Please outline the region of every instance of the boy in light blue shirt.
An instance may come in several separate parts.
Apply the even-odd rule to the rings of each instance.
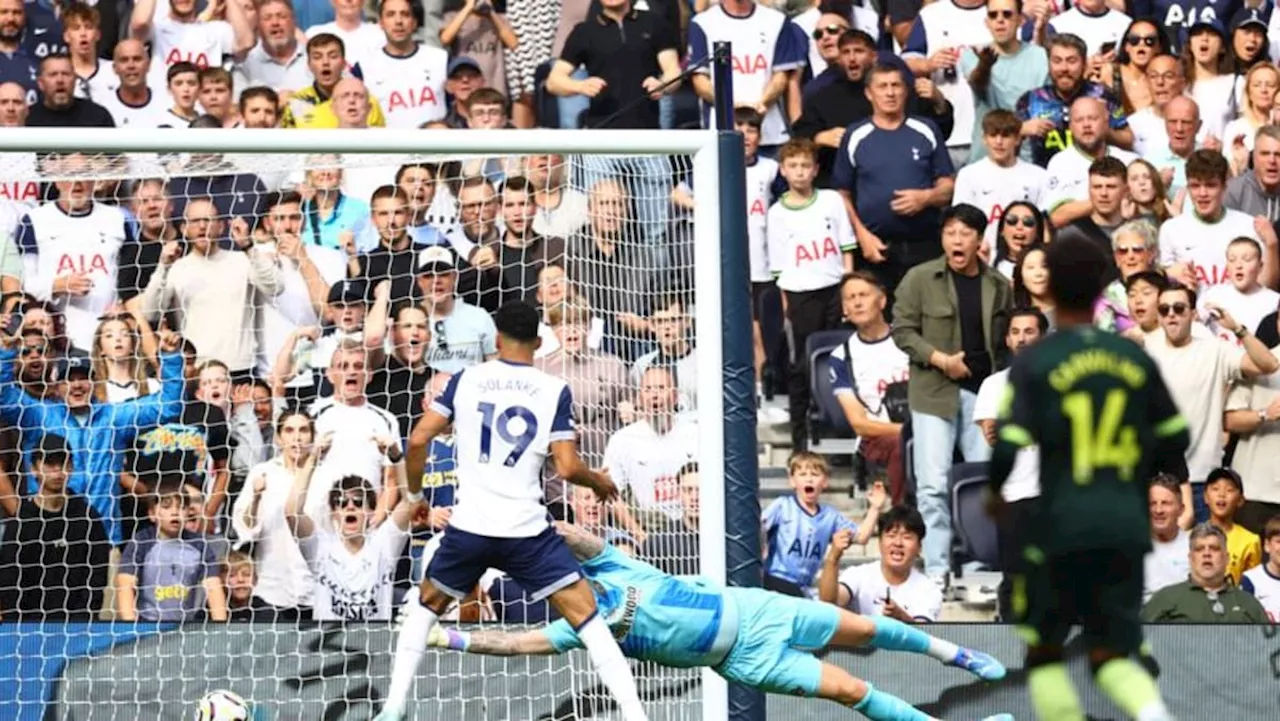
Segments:
[[[813,595],[810,590],[828,546],[837,532],[851,533],[856,544],[865,545],[873,534],[885,496],[883,485],[875,484],[868,496],[869,508],[861,526],[851,521],[833,507],[820,503],[820,496],[828,486],[830,470],[825,458],[815,453],[802,451],[792,455],[788,462],[789,482],[795,494],[777,499],[763,513],[763,532],[766,548],[764,585],[767,589],[793,596],[804,597]]]

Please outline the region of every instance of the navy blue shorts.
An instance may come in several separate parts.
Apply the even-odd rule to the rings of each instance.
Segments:
[[[474,587],[489,567],[504,571],[524,589],[531,600],[539,601],[581,579],[581,567],[562,538],[550,526],[535,537],[515,538],[491,537],[474,534],[450,526],[445,531],[439,547],[427,568],[427,577],[436,588],[461,601]]]

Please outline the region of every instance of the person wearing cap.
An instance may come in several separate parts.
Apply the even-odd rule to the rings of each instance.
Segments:
[[[1209,509],[1210,523],[1223,531],[1227,542],[1228,564],[1227,573],[1235,583],[1239,584],[1244,572],[1262,563],[1261,540],[1258,536],[1235,522],[1235,516],[1243,504],[1243,481],[1234,469],[1222,467],[1211,472],[1204,486],[1205,502]]]
[[[1234,585],[1227,573],[1226,537],[1222,530],[1208,523],[1204,523],[1195,527],[1190,534],[1189,560],[1190,574],[1188,580],[1159,589],[1142,608],[1141,618],[1144,623],[1194,623],[1198,624],[1221,623],[1268,623],[1266,612],[1255,597]]]
[[[1258,8],[1242,8],[1232,15],[1229,23],[1231,55],[1235,62],[1237,75],[1242,75],[1259,62],[1268,61],[1269,10]],[[1219,0],[1220,3],[1228,0]]]
[[[363,280],[340,280],[330,288],[321,315],[324,325],[300,327],[291,333],[277,355],[272,372],[273,389],[309,403],[316,398],[329,395],[333,390],[324,377],[333,353],[343,340],[353,340],[365,346],[372,355],[372,360],[380,364],[383,352],[382,344],[386,334],[390,287],[384,280],[373,291],[373,304],[369,303],[370,291]]]
[[[41,400],[25,395],[14,382],[18,339],[0,334],[0,420],[18,427],[22,432],[22,448],[28,454],[35,449],[43,433],[64,430],[73,460],[72,469],[66,485],[69,490],[82,495],[102,518],[111,544],[118,545],[122,539],[118,496],[122,454],[116,451],[132,444],[140,428],[153,426],[162,419],[176,416],[181,410],[185,387],[182,356],[178,351],[181,340],[176,334],[167,331],[160,334],[160,392],[120,403],[94,403],[89,361],[80,357],[69,357],[59,377],[59,399]],[[35,493],[35,483],[27,481],[28,490]]]
[[[449,110],[444,119],[451,128],[464,129],[469,126],[469,117],[467,113],[467,105],[471,94],[486,85],[486,75],[480,65],[475,59],[465,55],[452,58],[447,69],[446,89],[450,102]]]
[[[110,546],[100,515],[82,497],[67,489],[72,470],[71,451],[66,439],[52,432],[42,436],[30,455],[30,471],[35,480],[36,493],[20,497],[12,522],[6,524],[0,546],[0,604],[6,619],[43,620],[89,619],[102,607],[103,591],[107,584]]]
[[[456,293],[458,279],[457,258],[449,247],[435,246],[419,251],[417,285],[423,309],[428,313],[432,343],[428,354],[428,363],[434,371],[456,374],[468,367],[492,358],[497,354],[496,328],[490,315],[480,308],[463,301]]]

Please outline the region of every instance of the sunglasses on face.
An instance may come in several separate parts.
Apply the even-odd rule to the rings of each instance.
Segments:
[[[21,355],[44,355],[47,351],[47,346],[41,345],[34,345],[30,346],[23,346],[21,350]]]
[[[816,28],[812,33],[813,39],[820,40],[827,36],[838,36],[845,32],[848,28],[834,24]]]
[[[362,509],[366,507],[366,500],[363,494],[355,494],[335,492],[330,494],[330,507],[335,510],[344,509],[351,505],[357,509]]]
[[[1011,19],[1015,16],[1015,12],[1011,10],[1006,9],[1004,10],[991,10],[987,11],[987,18],[991,20],[1002,19]]]
[[[1137,255],[1143,253],[1146,249],[1143,247],[1116,247],[1114,251],[1116,255]]]
[[[1158,304],[1157,309],[1160,316],[1176,315],[1180,316],[1186,313],[1189,307],[1186,303],[1179,302],[1172,304]]]
[[[1034,228],[1036,224],[1035,218],[1031,216],[1023,216],[1011,215],[1006,217],[1006,225],[1014,227],[1019,226],[1019,225],[1026,228]]]
[[[1153,47],[1157,45],[1158,39],[1155,35],[1130,35],[1125,38],[1126,45],[1131,46],[1145,45],[1147,47]]]

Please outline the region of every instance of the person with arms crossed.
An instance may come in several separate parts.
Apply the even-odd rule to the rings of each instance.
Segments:
[[[818,601],[791,598],[759,588],[722,588],[706,580],[670,576],[645,563],[631,558],[573,525],[557,524],[557,530],[579,560],[601,607],[600,614],[619,635],[624,654],[672,668],[709,667],[728,680],[769,693],[825,698],[877,721],[933,721],[937,720],[812,654],[824,649],[866,647],[927,655],[947,665],[965,669],[986,682],[1003,679],[1006,669],[988,654],[957,646],[891,618],[862,616]],[[560,654],[583,645],[582,634],[562,619],[544,628],[520,632],[463,632],[433,626],[429,642],[432,646],[470,653],[507,656]],[[984,721],[1012,721],[1012,715],[998,713]]]
[[[1144,480],[1162,457],[1181,454],[1190,443],[1186,420],[1178,411],[1153,361],[1131,342],[1093,328],[1093,307],[1103,288],[1108,258],[1092,243],[1070,239],[1049,245],[1050,294],[1054,297],[1058,331],[1020,354],[1013,365],[990,467],[993,513],[1002,516],[1000,493],[1022,449],[1039,444],[1041,459],[1041,504],[1023,542],[1027,562],[1014,584],[1022,591],[1020,620],[1032,633],[1025,660],[1032,703],[1040,718],[1084,718],[1063,659],[1063,645],[1074,623],[1082,621],[1096,686],[1131,718],[1152,721],[1172,719],[1150,674],[1129,657],[1141,650],[1142,632],[1139,617],[1143,587],[1142,561],[1150,543]]]
[[[604,502],[616,497],[618,491],[607,475],[587,468],[578,457],[571,411],[573,398],[566,382],[531,367],[538,344],[538,310],[520,301],[502,306],[496,315],[499,357],[455,374],[413,431],[409,443],[407,500],[422,501],[421,472],[430,442],[452,423],[455,429],[460,493],[439,547],[427,569],[417,604],[409,604],[398,640],[387,702],[377,721],[400,721],[406,717],[409,690],[433,629],[452,600],[462,600],[491,565],[507,573],[537,601],[547,597],[586,646],[595,669],[620,707],[625,721],[646,721],[646,714],[640,702],[632,673],[598,610],[590,588],[568,546],[547,523],[547,511],[541,502],[543,466],[550,455],[560,476],[572,484],[591,487]]]

